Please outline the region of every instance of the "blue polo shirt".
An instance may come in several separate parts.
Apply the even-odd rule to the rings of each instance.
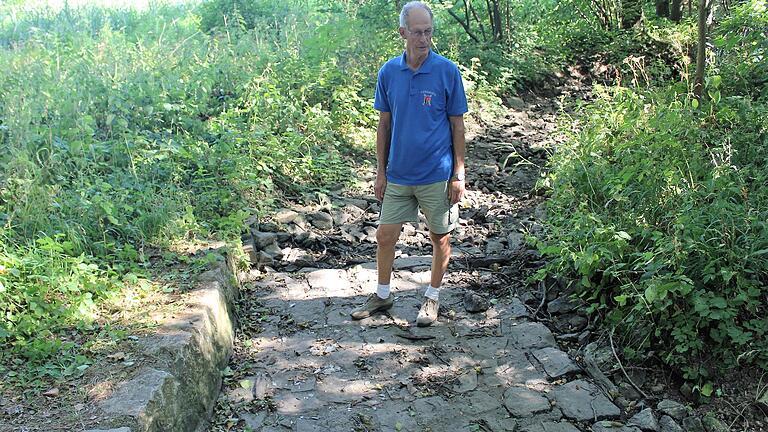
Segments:
[[[453,164],[452,135],[448,117],[463,115],[469,110],[460,73],[455,63],[431,51],[417,72],[411,71],[406,62],[406,54],[392,59],[383,65],[379,72],[374,104],[375,109],[382,112],[390,112],[392,116],[391,138],[387,168],[387,180],[392,183],[411,186],[429,184],[448,180],[452,174]]]

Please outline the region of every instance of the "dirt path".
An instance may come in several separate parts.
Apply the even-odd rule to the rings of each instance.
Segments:
[[[556,338],[547,326],[530,318],[544,302],[524,281],[542,263],[535,252],[526,248],[524,234],[537,232],[543,199],[533,191],[555,140],[556,100],[543,98],[520,105],[497,122],[468,136],[468,197],[454,241],[453,258],[441,297],[440,320],[429,329],[413,325],[428,277],[430,247],[424,223],[403,228],[393,282],[395,306],[389,313],[354,322],[347,315],[375,286],[375,226],[379,208],[372,196],[338,196],[279,212],[273,222],[254,226],[252,258],[271,268],[244,287],[239,305],[240,332],[211,430],[296,431],[584,431],[598,420],[618,418],[622,412],[599,389],[561,347],[562,343],[588,337],[587,322],[566,299],[548,298],[560,306],[549,322],[561,335]]]

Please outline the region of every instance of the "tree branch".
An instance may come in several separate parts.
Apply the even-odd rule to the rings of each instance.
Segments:
[[[478,43],[480,42],[478,38],[473,34],[466,23],[457,15],[451,9],[447,9],[448,13],[462,26],[469,37],[474,41]]]

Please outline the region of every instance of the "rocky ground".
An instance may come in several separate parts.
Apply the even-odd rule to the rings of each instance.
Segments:
[[[538,254],[526,245],[525,237],[539,232],[544,211],[536,183],[542,177],[547,156],[560,140],[556,130],[557,98],[510,99],[511,110],[494,124],[473,128],[468,138],[468,192],[453,240],[453,257],[441,296],[440,318],[431,328],[417,328],[414,323],[428,277],[431,250],[425,224],[405,225],[400,241],[393,280],[395,304],[391,312],[352,322],[348,311],[360,304],[375,286],[375,229],[380,205],[372,195],[372,173],[366,173],[368,185],[362,193],[342,192],[313,196],[276,213],[271,220],[253,223],[244,244],[254,266],[238,305],[240,331],[210,431],[508,431],[541,432],[596,431],[727,431],[729,425],[701,410],[695,411],[670,397],[667,377],[657,370],[621,365],[611,345],[597,334],[579,304],[569,299],[567,289],[555,281],[537,284],[526,282],[530,275],[544,264]],[[572,97],[584,97],[588,90],[575,84],[557,89]],[[763,430],[768,424],[751,422],[750,430]]]

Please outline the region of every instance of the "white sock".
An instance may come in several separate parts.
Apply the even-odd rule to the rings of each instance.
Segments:
[[[439,301],[439,292],[440,288],[435,288],[430,285],[427,289],[425,293],[425,297],[429,298],[436,301]]]
[[[376,293],[379,298],[384,299],[388,298],[390,294],[390,284],[378,284]]]

